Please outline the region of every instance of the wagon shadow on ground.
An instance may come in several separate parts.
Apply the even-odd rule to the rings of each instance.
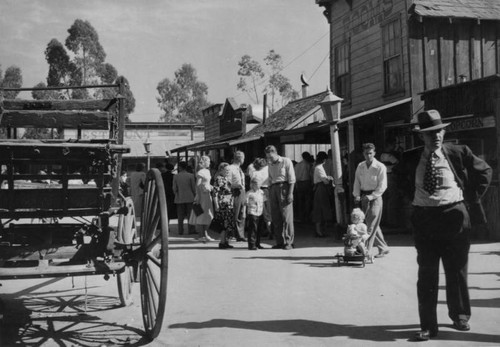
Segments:
[[[298,319],[284,320],[250,321],[219,319],[215,319],[203,322],[188,322],[169,325],[169,329],[192,329],[229,328],[247,330],[255,330],[273,333],[288,333],[294,336],[299,336],[321,338],[346,337],[352,340],[356,340],[382,342],[393,342],[399,340],[406,340],[411,341],[413,335],[419,328],[419,324],[409,325],[384,325],[360,326],[345,324],[338,324],[318,321]],[[500,343],[500,336],[468,332],[463,332],[448,330],[445,331],[441,330],[436,340],[459,341],[469,341],[477,343]]]
[[[31,287],[20,292],[0,296],[4,306],[4,315],[0,329],[0,345],[7,346],[15,345],[34,346],[54,345],[101,346],[118,346],[122,345],[133,346],[145,346],[149,341],[143,337],[143,331],[137,328],[103,320],[94,313],[120,308],[120,303],[117,297],[94,295],[75,294],[65,294],[64,290],[61,295],[53,291],[45,293],[31,293],[47,284],[55,283],[58,279],[52,279],[42,284]]]

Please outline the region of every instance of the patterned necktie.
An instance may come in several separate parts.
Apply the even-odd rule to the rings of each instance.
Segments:
[[[436,154],[433,151],[429,156],[427,162],[425,170],[424,179],[424,189],[431,195],[436,191],[438,182],[437,177],[436,162],[438,158]]]

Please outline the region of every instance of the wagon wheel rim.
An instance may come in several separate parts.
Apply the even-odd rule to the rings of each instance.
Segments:
[[[127,214],[119,216],[117,235],[117,241],[123,244],[130,245],[137,242],[138,235],[137,230],[137,225],[133,200],[129,197],[127,197],[124,204],[127,209]],[[118,295],[122,306],[128,306],[133,303],[133,299],[132,295],[134,272],[133,266],[126,266],[123,272],[119,273],[117,277]]]
[[[160,172],[156,169],[152,169],[147,174],[144,191],[142,216],[141,214],[140,240],[143,256],[141,261],[140,280],[142,314],[146,336],[152,340],[160,333],[162,327],[166,303],[168,267],[168,224],[166,199],[164,191],[163,181]]]

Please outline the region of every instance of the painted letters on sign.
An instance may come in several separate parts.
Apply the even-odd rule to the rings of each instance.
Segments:
[[[393,0],[367,0],[361,5],[355,8],[346,15],[343,20],[343,25],[346,32],[352,32],[352,34],[357,34],[373,26],[382,22],[392,14],[393,6]]]

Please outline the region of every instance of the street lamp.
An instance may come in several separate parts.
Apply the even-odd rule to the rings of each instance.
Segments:
[[[148,137],[144,143],[143,142],[144,147],[147,157],[147,169],[149,172],[150,166],[150,161],[151,145],[151,141],[150,143],[149,139]]]
[[[337,123],[339,122],[341,112],[341,103],[343,99],[333,94],[328,87],[328,93],[324,100],[319,103],[321,107],[326,120],[330,125],[330,136],[332,153],[333,171],[333,175],[335,186],[334,192],[336,217],[338,224],[345,225],[345,214],[343,211],[345,204],[345,197],[342,180],[342,169],[339,139]]]

